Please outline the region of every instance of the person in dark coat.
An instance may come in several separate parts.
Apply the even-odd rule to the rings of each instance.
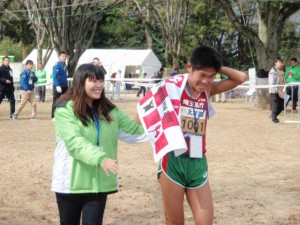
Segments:
[[[15,102],[14,89],[15,91],[13,77],[13,72],[9,65],[10,59],[7,55],[3,58],[3,62],[1,67],[0,68],[0,104],[5,97],[9,100],[10,104],[10,117],[11,119],[15,111]]]

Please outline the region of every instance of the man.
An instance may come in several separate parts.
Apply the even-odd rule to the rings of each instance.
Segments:
[[[170,76],[172,77],[179,74],[179,69],[177,68],[175,68],[173,72],[172,72]]]
[[[37,84],[41,86],[38,86],[39,102],[43,102],[45,101],[46,87],[47,80],[46,75],[46,71],[44,69],[43,64],[40,63],[38,66],[38,71],[37,69],[36,75],[38,79],[38,80]]]
[[[300,82],[300,66],[297,65],[297,58],[292,58],[290,62],[290,66],[286,68],[285,76],[287,85],[289,83],[296,82]],[[298,99],[298,86],[294,85],[295,86],[287,86],[286,91],[287,95],[291,96],[288,100],[286,104],[286,106],[291,99],[292,101],[292,107],[291,112],[295,112],[298,110],[296,110]]]
[[[100,67],[100,68],[105,76],[107,74],[107,72],[103,66],[102,63],[99,58],[95,57],[93,60],[92,64],[96,66]]]
[[[29,103],[30,101],[32,107],[32,111],[31,120],[39,120],[36,116],[36,108],[35,89],[34,84],[36,83],[38,79],[35,75],[36,74],[32,71],[33,65],[33,61],[31,60],[27,60],[25,64],[27,66],[24,70],[20,75],[20,87],[21,93],[20,91],[21,97],[21,102],[17,108],[15,113],[11,116],[14,120],[18,120],[19,119],[19,115],[29,100]]]
[[[157,72],[157,81],[156,79],[155,83],[158,83],[162,80],[164,72],[164,68],[163,67],[160,69],[161,70]]]
[[[118,70],[118,74],[117,72],[115,78],[119,80],[116,80],[114,83],[114,89],[112,97],[113,101],[114,99],[114,95],[118,96],[115,98],[118,100],[122,100],[120,96],[121,91],[122,81],[120,80],[122,77],[122,71],[120,70]]]
[[[145,98],[146,91],[146,87],[142,85],[140,85],[139,90],[136,96],[137,96],[138,98],[143,91],[143,95]],[[143,73],[143,75],[139,78],[146,78],[147,74],[148,73]],[[140,82],[143,83],[145,82]]]
[[[132,84],[127,83],[128,81],[125,83],[125,89],[129,91],[130,90],[132,90]],[[128,79],[129,77],[131,80],[132,77],[133,76],[129,73],[126,78]]]
[[[277,117],[284,109],[284,102],[283,85],[285,85],[285,81],[283,69],[284,63],[283,65],[283,60],[279,57],[275,59],[275,61],[274,65],[270,70],[268,79],[268,83],[271,87],[269,88],[269,92],[271,100],[271,106],[272,110],[271,114],[271,118],[274,124],[279,124],[279,120]],[[281,85],[277,87],[276,85]]]
[[[3,62],[1,67],[0,68],[0,105],[5,95],[8,100],[9,100],[10,104],[10,117],[11,119],[15,111],[15,103],[14,90],[13,74],[12,70],[9,65],[10,59],[7,55],[3,58]]]
[[[164,205],[166,224],[184,224],[184,199],[186,198],[192,210],[195,224],[205,224],[209,225],[213,224],[213,201],[208,176],[206,154],[206,129],[208,117],[211,118],[215,113],[208,99],[213,95],[228,91],[242,83],[247,79],[247,74],[229,67],[222,66],[221,55],[214,49],[206,46],[195,48],[187,68],[188,74],[178,75],[174,77],[170,77],[155,86],[140,102],[138,106],[138,113],[145,129],[147,130],[149,139],[154,149],[153,150],[155,156],[159,161],[158,178],[161,188]],[[228,76],[228,78],[218,81],[214,81],[216,72]],[[180,144],[184,144],[184,148],[181,148]],[[156,156],[163,152],[159,158]],[[225,159],[229,158],[225,155]],[[138,118],[135,119],[139,122]]]
[[[64,51],[61,51],[59,54],[59,62],[56,63],[53,68],[53,74],[52,72],[53,78],[53,96],[52,111],[51,115],[53,122],[54,120],[54,116],[55,104],[58,98],[67,91],[68,87],[67,79],[68,75],[68,72],[66,62],[68,54]]]

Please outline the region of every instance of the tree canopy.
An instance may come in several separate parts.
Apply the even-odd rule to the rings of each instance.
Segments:
[[[264,2],[239,0],[165,0],[161,1],[151,0],[136,0],[132,1],[120,0],[78,0],[74,1],[68,0],[51,0],[47,1],[25,0],[7,0],[0,3],[0,41],[5,37],[11,39],[21,46],[24,58],[32,48],[55,50],[57,52],[65,49],[70,53],[69,64],[70,75],[72,75],[79,58],[87,48],[152,48],[166,67],[184,68],[193,49],[199,45],[210,45],[219,50],[223,56],[225,64],[239,69],[246,70],[254,65],[258,68],[263,68],[267,69],[272,65],[274,57],[279,54],[287,58],[295,54],[295,46],[299,45],[299,33],[296,29],[297,24],[287,23],[289,17],[300,9],[300,1],[283,2],[273,1]],[[40,57],[38,61],[46,61]]]

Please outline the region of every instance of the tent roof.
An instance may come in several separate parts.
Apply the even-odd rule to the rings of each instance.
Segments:
[[[119,70],[122,70],[123,76],[125,71],[124,68],[127,66],[137,66],[141,68],[141,72],[146,72],[150,76],[161,68],[162,64],[161,63],[152,50],[148,49],[144,50],[139,50],[117,49],[87,49],[81,56],[78,62],[77,66],[86,63],[92,62],[93,58],[98,57],[102,63],[106,70],[108,75]],[[47,63],[44,68],[48,74],[52,74],[52,69],[55,63],[59,61],[58,57],[55,51],[53,51]],[[29,59],[33,61],[36,66],[37,62],[37,50],[35,49],[22,61],[23,65]],[[43,54],[45,54],[47,50],[43,50]]]
[[[79,66],[80,64],[92,62],[93,58],[98,57],[104,65],[109,65],[126,66],[133,65],[131,66],[137,65],[142,66],[153,65],[161,67],[161,64],[159,60],[153,52],[153,51],[149,49],[145,50],[139,50],[117,49],[87,49],[82,55],[78,62]],[[35,49],[22,61],[23,65],[28,59],[32,60],[36,65],[37,61],[37,50]],[[58,57],[55,51],[53,51],[50,57],[48,62],[53,64],[58,61]],[[43,54],[45,54],[46,50],[43,50]]]
[[[83,54],[80,59],[78,63],[79,64],[87,63],[92,61],[94,57],[98,57],[104,65],[109,65],[126,66],[133,65],[131,66],[137,65],[144,66],[151,65],[160,66],[161,68],[161,63],[153,52],[153,51],[149,49],[145,50],[137,50],[117,49],[87,49]]]

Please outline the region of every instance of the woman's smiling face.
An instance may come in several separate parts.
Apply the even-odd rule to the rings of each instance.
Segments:
[[[102,91],[104,90],[104,82],[105,81],[94,78],[87,78],[85,81],[85,86],[86,102],[91,106],[93,101],[97,99],[100,99]]]

